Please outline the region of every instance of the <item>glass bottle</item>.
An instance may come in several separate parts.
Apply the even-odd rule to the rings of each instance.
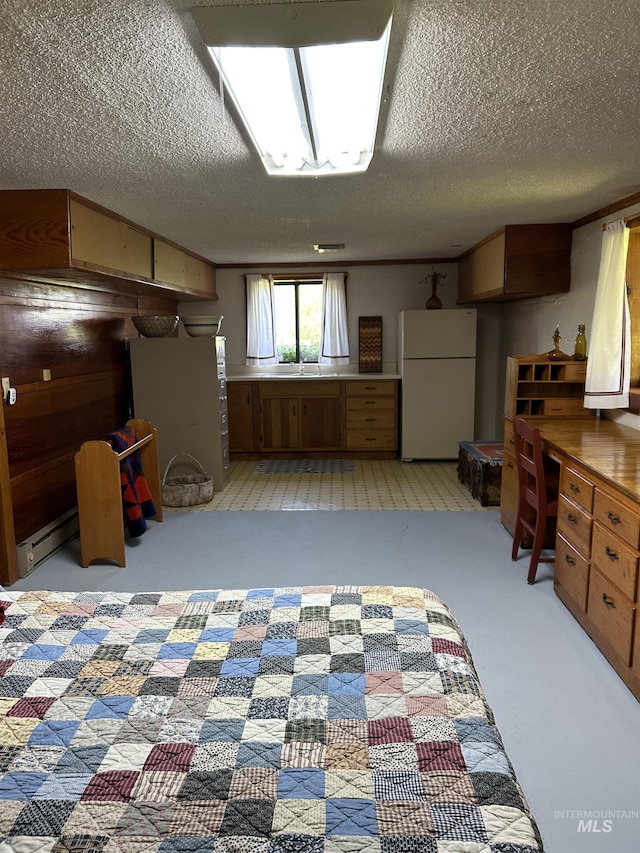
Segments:
[[[587,346],[587,340],[585,334],[585,324],[579,324],[578,329],[578,333],[575,342],[574,359],[578,361],[582,361],[586,360]]]

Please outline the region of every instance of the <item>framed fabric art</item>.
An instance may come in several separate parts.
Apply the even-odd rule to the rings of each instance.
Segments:
[[[378,373],[382,372],[382,316],[371,316],[369,317],[359,317],[359,373]]]

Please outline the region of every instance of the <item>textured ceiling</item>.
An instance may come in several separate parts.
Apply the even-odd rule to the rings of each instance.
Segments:
[[[313,242],[345,243],[347,248],[326,258],[343,261],[453,257],[506,223],[571,221],[640,191],[640,65],[638,55],[640,0],[525,0],[396,0],[384,98],[375,156],[364,176],[269,178],[219,94],[216,74],[189,12],[191,3],[174,0],[2,0],[0,7],[0,188],[67,187],[219,263],[319,261]]]

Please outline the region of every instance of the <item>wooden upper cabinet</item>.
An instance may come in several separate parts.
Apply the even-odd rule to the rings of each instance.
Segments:
[[[154,241],[154,279],[183,287],[185,286],[185,252],[181,250],[169,243],[157,238]]]
[[[121,290],[127,281],[134,282],[138,288],[147,285],[157,292],[158,288],[174,292],[179,291],[181,297],[216,299],[214,265],[66,189],[55,190],[0,190],[0,269],[22,273],[31,277],[112,285]]]
[[[485,301],[502,302],[542,295],[568,292],[570,287],[570,272],[571,226],[565,223],[534,225],[509,225],[489,237],[461,257],[459,261],[459,285],[458,304],[473,304]]]
[[[131,274],[135,278],[153,278],[152,259],[152,240],[151,236],[135,229],[126,223],[102,213],[71,198],[70,202],[71,248],[72,263],[93,265]]]

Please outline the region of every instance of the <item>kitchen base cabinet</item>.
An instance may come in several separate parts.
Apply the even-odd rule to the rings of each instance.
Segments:
[[[375,458],[388,459],[397,457],[397,379],[300,379],[231,381],[229,385],[230,446],[234,454],[267,455],[271,457],[300,456],[308,454],[316,458],[331,456],[355,458]]]
[[[347,450],[395,450],[397,446],[397,383],[392,380],[356,380],[345,383],[345,412],[346,420],[345,429]]]
[[[259,449],[264,450],[296,450],[301,447],[299,414],[300,402],[297,397],[268,397],[260,400],[260,428]]]
[[[229,421],[230,452],[255,452],[258,446],[254,426],[256,422],[254,416],[254,382],[228,382],[227,387],[227,397]]]
[[[342,404],[340,396],[333,397],[304,397],[300,399],[301,416],[300,421],[300,434],[301,446],[306,449],[315,450],[334,449],[339,450],[341,446],[341,426]]]
[[[339,450],[341,446],[341,417],[342,407],[340,382],[332,380],[300,380],[258,382],[258,390],[260,401],[260,431],[259,448],[264,451],[289,450],[321,451],[328,450]]]

